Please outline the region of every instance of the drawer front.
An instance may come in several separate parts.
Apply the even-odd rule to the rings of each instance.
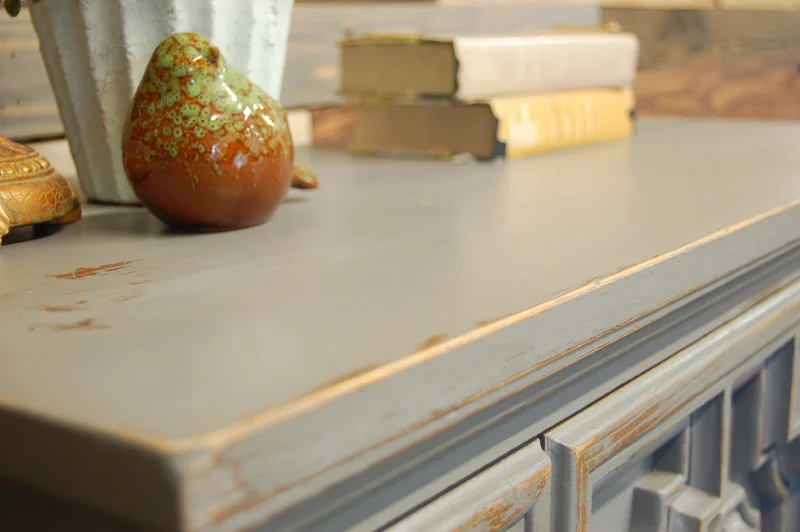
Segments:
[[[792,399],[790,423],[790,438],[796,438],[800,437],[800,363],[798,363],[800,356],[796,354],[792,371],[793,378],[792,383]],[[800,348],[800,329],[795,333],[795,343],[794,348],[796,353]]]
[[[510,455],[506,458],[389,528],[392,532],[481,532],[485,531],[542,532],[549,530],[550,492],[550,461],[537,440]]]
[[[552,532],[618,531],[656,532],[676,530],[721,532],[758,530],[786,532],[800,530],[800,496],[790,488],[800,484],[800,439],[796,439],[795,371],[798,366],[796,343],[800,287],[794,284],[622,387],[545,435],[545,447],[552,461]]]

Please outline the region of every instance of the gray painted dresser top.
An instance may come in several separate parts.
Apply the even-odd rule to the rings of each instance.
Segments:
[[[0,388],[4,405],[23,407],[44,416],[156,436],[184,438],[222,429],[256,414],[275,410],[346,376],[404,359],[433,340],[455,338],[488,322],[540,304],[584,285],[773,209],[792,209],[800,193],[800,126],[790,124],[658,121],[643,121],[634,139],[516,161],[487,164],[379,160],[322,152],[300,152],[297,159],[317,169],[323,186],[316,193],[292,193],[272,221],[258,228],[236,232],[188,236],[168,234],[141,209],[87,209],[84,221],[43,239],[3,247],[0,256]],[[127,262],[119,269],[71,279],[74,270]]]
[[[446,409],[494,388],[524,369],[715,280],[800,238],[800,124],[666,120],[642,120],[633,139],[508,162],[474,163],[373,159],[317,150],[298,152],[297,159],[318,171],[321,189],[306,193],[292,192],[273,219],[263,226],[237,232],[195,235],[170,234],[141,208],[87,207],[83,221],[40,239],[0,247],[0,413],[35,417],[65,430],[84,429],[167,456],[224,449],[269,431],[276,455],[263,454],[262,466],[283,452],[302,458],[304,466],[270,469],[276,485],[291,482],[313,470],[453,411]],[[41,149],[65,175],[74,172],[63,144]],[[543,325],[515,338],[502,334],[523,322]],[[311,449],[328,438],[326,457]],[[557,310],[569,305],[569,319],[557,321]],[[470,362],[483,360],[490,371]],[[312,418],[324,406],[325,418]]]

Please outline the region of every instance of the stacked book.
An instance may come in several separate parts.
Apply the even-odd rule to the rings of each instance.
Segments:
[[[356,152],[382,154],[414,154],[447,157],[465,153],[484,159],[499,157],[511,158],[573,146],[624,138],[632,133],[635,102],[632,87],[635,78],[639,48],[638,38],[633,34],[602,29],[556,31],[524,37],[471,37],[438,39],[416,36],[370,35],[348,38],[341,43],[341,92],[353,107],[354,129],[349,149]]]

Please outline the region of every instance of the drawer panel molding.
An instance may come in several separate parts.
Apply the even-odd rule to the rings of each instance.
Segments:
[[[791,486],[800,486],[800,440],[796,436],[793,408],[794,375],[797,365],[796,324],[800,315],[800,282],[795,282],[658,366],[625,385],[546,434],[545,447],[552,460],[552,532],[586,532],[592,530],[624,530],[641,532],[762,530],[766,532],[800,530],[800,500]]]
[[[543,532],[548,530],[550,521],[550,460],[536,440],[471,479],[388,529],[393,532],[479,532],[517,530]]]

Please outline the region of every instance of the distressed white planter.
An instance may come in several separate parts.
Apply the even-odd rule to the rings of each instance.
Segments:
[[[152,52],[160,41],[176,32],[195,32],[204,35],[219,47],[230,65],[246,75],[274,97],[279,99],[284,67],[293,0],[39,0],[30,5],[32,19],[40,41],[41,51],[54,92],[83,190],[91,200],[115,203],[139,203],[125,176],[121,158],[121,134],[131,100]]]

